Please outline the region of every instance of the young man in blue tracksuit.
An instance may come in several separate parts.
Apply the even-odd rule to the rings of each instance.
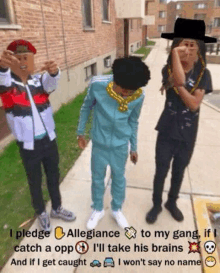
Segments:
[[[122,205],[125,198],[125,193],[126,181],[124,176],[126,163],[128,155],[128,144],[130,140],[130,157],[132,162],[136,163],[138,158],[137,149],[137,138],[138,120],[143,102],[144,98],[144,91],[140,88],[147,84],[150,78],[150,73],[148,68],[138,57],[126,57],[115,60],[113,67],[113,75],[101,76],[93,77],[88,88],[88,92],[81,109],[77,134],[79,147],[84,149],[86,145],[86,141],[84,137],[85,126],[92,108],[94,108],[93,123],[91,132],[92,146],[91,171],[92,171],[92,203],[93,211],[87,223],[87,228],[92,229],[96,227],[99,221],[104,215],[103,203],[104,189],[104,181],[107,165],[110,165],[112,182],[111,188],[112,200],[111,205],[112,211],[112,215],[120,227],[124,228],[129,226],[126,219],[121,211]]]

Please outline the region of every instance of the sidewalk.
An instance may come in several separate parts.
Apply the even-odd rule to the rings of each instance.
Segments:
[[[91,272],[144,272],[155,273],[160,272],[169,273],[176,272],[181,273],[185,272],[202,273],[201,265],[181,266],[176,265],[178,260],[202,260],[198,253],[189,253],[189,242],[197,241],[191,237],[176,239],[172,237],[173,231],[195,231],[197,228],[193,205],[195,196],[207,197],[211,200],[220,200],[220,185],[219,181],[220,173],[220,113],[204,104],[201,105],[200,122],[197,142],[192,160],[186,171],[178,204],[184,214],[185,220],[181,223],[176,222],[164,208],[157,221],[154,225],[148,225],[145,221],[146,212],[152,207],[152,186],[155,169],[155,143],[157,133],[154,129],[164,106],[165,97],[158,91],[161,85],[161,70],[167,59],[166,51],[167,41],[163,39],[157,39],[154,47],[146,60],[151,72],[151,79],[145,90],[146,97],[140,119],[138,143],[139,162],[134,166],[128,158],[126,171],[127,185],[126,199],[123,210],[129,222],[137,231],[137,238],[129,240],[124,235],[124,231],[120,231],[120,238],[95,238],[91,239],[66,237],[58,241],[54,237],[54,229],[50,237],[42,240],[34,238],[24,238],[20,245],[34,245],[38,244],[42,246],[42,252],[15,252],[1,272],[3,273],[68,272],[86,273]],[[91,141],[69,172],[60,187],[63,201],[63,206],[74,211],[77,216],[76,222],[68,223],[52,219],[52,227],[61,226],[67,235],[69,229],[75,229],[86,230],[86,222],[90,214],[91,195],[90,190],[91,184],[90,161]],[[104,231],[119,230],[116,224],[110,215],[110,203],[111,199],[110,188],[110,172],[108,168],[106,180],[105,203],[105,216],[97,226],[97,230]],[[80,256],[75,250],[70,253],[61,253],[54,250],[57,245],[75,246],[77,242],[82,240],[87,241],[90,249],[86,254]],[[69,265],[57,265],[59,260],[74,260],[79,259],[87,259],[87,264],[76,267]],[[129,245],[132,249],[128,252],[108,252],[107,244],[116,245]],[[107,257],[112,257],[116,263],[114,268],[103,268],[103,261]],[[171,231],[168,239],[154,236],[154,231]],[[13,258],[17,260],[26,260],[28,265],[22,266],[9,265]],[[94,252],[93,247],[99,243],[105,244],[105,252]],[[166,201],[171,176],[169,172],[165,185],[164,202]],[[140,265],[123,265],[122,260],[140,260]],[[101,261],[102,267],[97,269],[90,267],[90,263],[95,259]],[[56,264],[42,267],[42,262],[47,259]],[[35,263],[40,259],[41,265],[29,265],[31,258],[35,258]],[[134,253],[134,244],[142,246],[142,251]],[[152,245],[163,246],[159,252],[152,251]],[[149,238],[141,236],[141,230],[148,231]],[[165,260],[174,261],[174,266],[164,264]],[[48,245],[52,246],[51,252],[45,252],[44,248]],[[171,249],[183,245],[183,252]],[[38,227],[36,221],[31,228],[32,231]],[[51,206],[50,201],[47,207],[48,212]],[[144,251],[143,246],[147,246],[148,251]],[[122,264],[119,265],[119,258]]]

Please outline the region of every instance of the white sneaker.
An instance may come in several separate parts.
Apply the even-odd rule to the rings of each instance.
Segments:
[[[93,210],[93,211],[87,223],[87,229],[90,230],[94,229],[97,225],[100,219],[102,219],[105,213],[103,208],[103,210],[101,211]]]
[[[119,211],[111,211],[111,213],[113,217],[116,221],[119,226],[123,229],[126,227],[130,227],[125,217],[121,211],[122,210],[117,210]]]

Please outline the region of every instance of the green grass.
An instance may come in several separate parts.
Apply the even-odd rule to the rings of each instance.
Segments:
[[[142,47],[140,48],[136,51],[134,52],[137,54],[144,54],[143,58],[141,59],[144,60],[145,60],[150,52],[151,50],[151,48]]]
[[[15,233],[16,230],[29,229],[35,218],[34,211],[31,205],[31,200],[28,186],[26,176],[19,153],[19,150],[14,140],[4,151],[0,156],[0,168],[1,172],[0,189],[0,206],[1,210],[0,225],[1,234],[0,255],[0,270],[13,252],[13,247],[18,244],[20,241],[10,237],[9,233],[11,228]],[[76,134],[80,109],[86,94],[86,90],[71,101],[64,105],[55,113],[54,117],[56,125],[57,139],[60,161],[59,168],[60,166],[60,182],[62,181],[81,153],[77,143]],[[49,195],[46,186],[46,182],[45,175],[43,175],[43,190],[45,203],[49,200]],[[89,139],[89,131],[91,127],[91,114],[86,129],[86,138]],[[29,224],[22,228],[18,228],[22,223],[29,219],[33,219]]]
[[[151,46],[152,44],[152,46],[156,44],[154,43],[156,42],[148,40],[147,42],[147,46]]]
[[[111,70],[108,72],[104,74],[107,75],[112,74],[112,70]]]

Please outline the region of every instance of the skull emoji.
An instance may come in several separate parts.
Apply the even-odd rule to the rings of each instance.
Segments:
[[[216,245],[214,241],[208,241],[206,242],[205,242],[204,246],[207,253],[210,254],[211,254],[215,251]]]

